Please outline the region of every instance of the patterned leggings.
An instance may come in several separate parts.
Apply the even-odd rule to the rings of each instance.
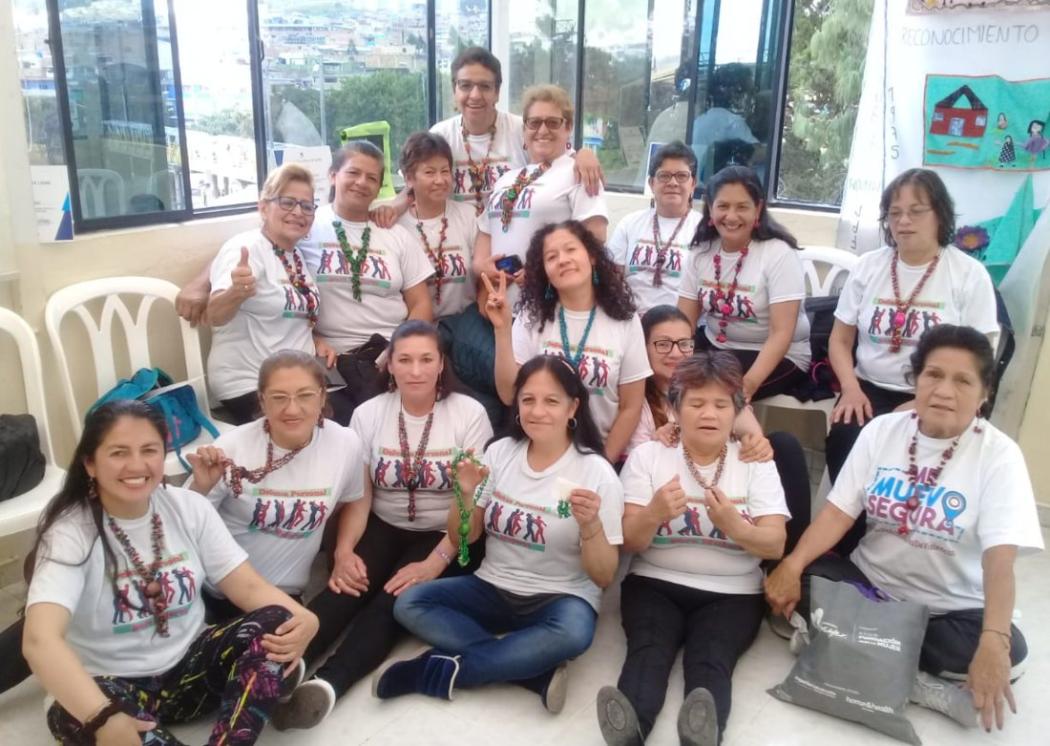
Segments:
[[[160,725],[182,722],[195,718],[219,706],[219,715],[208,742],[212,745],[254,744],[267,721],[281,691],[282,665],[268,660],[260,642],[264,634],[271,633],[292,614],[281,606],[267,606],[246,614],[223,625],[210,625],[203,630],[177,665],[165,674],[152,677],[128,678],[98,675],[94,680],[110,699],[121,702],[124,712],[136,718],[158,722],[158,727],[143,734],[143,743],[152,746],[183,746],[181,742]],[[79,735],[80,723],[56,703],[48,710],[47,719],[50,732],[60,743],[72,746],[95,742]]]

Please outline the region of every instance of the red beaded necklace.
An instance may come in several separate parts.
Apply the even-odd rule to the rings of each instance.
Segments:
[[[706,491],[714,488],[720,480],[727,460],[728,446],[724,444],[719,455],[714,476],[710,483],[706,482],[702,476],[692,456],[683,441],[681,444],[685,462],[690,473],[694,480]]]
[[[901,516],[897,532],[901,536],[907,536],[910,532],[908,525],[908,520],[920,506],[921,502],[918,496],[919,486],[925,487],[927,493],[933,491],[947,463],[951,460],[965,432],[959,434],[942,453],[937,467],[928,469],[923,480],[919,481],[919,470],[916,462],[918,442],[918,438],[921,426],[917,413],[913,411],[910,418],[916,421],[916,428],[913,434],[908,447],[908,455],[909,463],[907,477],[911,485],[911,494],[905,504],[907,509]],[[983,431],[978,420],[972,428],[973,432],[978,434]]]
[[[311,326],[316,324],[318,317],[319,298],[317,293],[309,284],[304,270],[302,261],[297,251],[286,252],[273,243],[272,247],[274,252],[280,260],[285,270],[291,285],[304,298],[307,308],[308,319]],[[287,253],[291,253],[294,263],[294,268],[288,260]]]
[[[398,418],[398,432],[401,454],[403,479],[408,492],[408,515],[409,521],[414,521],[416,516],[415,491],[421,484],[420,472],[424,454],[425,454],[434,417],[433,408],[427,416],[418,446],[413,460],[410,450],[404,413],[404,409],[400,408]]]
[[[162,588],[157,576],[163,560],[164,533],[162,520],[158,512],[154,511],[151,518],[151,547],[154,557],[147,568],[139,553],[132,544],[126,532],[118,525],[113,517],[107,514],[107,522],[111,532],[115,536],[132,565],[141,582],[144,595],[154,617],[157,634],[163,637],[169,637],[168,624],[167,602],[162,593]]]
[[[657,252],[653,277],[653,287],[662,287],[662,273],[664,265],[666,261],[668,251],[688,217],[688,213],[682,216],[668,240],[665,244],[661,245],[658,213],[654,209],[653,216],[653,239]]]
[[[503,232],[508,232],[513,215],[513,207],[522,191],[542,176],[552,165],[548,162],[542,162],[530,176],[528,166],[521,169],[510,188],[505,191],[501,199],[501,220]]]
[[[475,197],[477,213],[480,213],[484,208],[483,192],[487,183],[487,173],[492,149],[497,133],[495,121],[488,131],[490,139],[486,153],[480,164],[475,164],[472,156],[469,135],[461,116],[461,131],[468,162],[468,172],[471,182],[471,189]]]
[[[891,331],[890,352],[899,352],[902,346],[902,339],[908,311],[929,278],[935,270],[939,262],[940,251],[928,265],[923,275],[915,286],[912,292],[906,301],[901,299],[898,274],[899,252],[895,251],[890,270],[891,280],[894,297],[895,310],[891,320]]]
[[[716,305],[721,315],[718,320],[719,330],[716,337],[717,342],[723,344],[727,341],[726,329],[728,325],[729,317],[733,310],[732,303],[737,290],[740,271],[749,252],[750,244],[741,250],[735,266],[733,279],[727,292],[723,293],[721,284],[722,270],[722,264],[720,251],[714,255],[715,283]]]
[[[447,211],[442,214],[438,244],[435,251],[431,248],[424,229],[423,222],[418,216],[418,211],[413,203],[413,210],[417,217],[416,227],[423,244],[425,252],[435,270],[434,282],[435,286],[435,305],[439,305],[441,301],[441,294],[445,276],[443,267],[444,259],[444,246],[447,236],[448,224]]]
[[[270,434],[269,421],[265,421],[263,426],[268,438],[265,464],[261,467],[250,470],[242,466],[238,466],[229,458],[223,459],[224,478],[236,498],[240,497],[243,492],[243,481],[247,481],[253,484],[257,484],[269,474],[289,463],[306,445],[300,446],[289,451],[278,459],[274,460],[274,443]]]

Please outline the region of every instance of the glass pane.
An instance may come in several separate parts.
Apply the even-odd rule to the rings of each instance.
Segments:
[[[16,34],[19,70],[29,145],[29,156],[31,165],[64,165],[66,161],[63,150],[62,130],[55,87],[54,68],[49,46],[46,42],[48,35],[48,23],[46,0],[14,0],[13,11]]]
[[[595,149],[606,173],[607,185],[612,188],[640,188],[644,185],[647,156],[651,145],[685,139],[688,108],[685,87],[678,87],[683,78],[682,64],[689,59],[692,42],[690,31],[694,22],[695,6],[688,0],[602,0],[587,5],[585,40],[584,114],[582,120],[584,145]]]
[[[426,3],[415,0],[404,0],[315,3],[307,14],[299,0],[259,0],[260,27],[265,50],[263,65],[263,88],[269,126],[267,146],[340,146],[340,131],[351,126],[373,124],[357,130],[381,147],[388,141],[390,161],[395,167],[400,148],[409,134],[427,127],[426,81],[427,59]]]
[[[178,27],[178,46],[193,208],[197,209],[256,202],[258,194],[247,11],[244,2],[206,2],[202,0],[173,0]]]
[[[182,169],[167,2],[159,0],[117,3],[107,1],[62,0],[58,2],[81,214],[84,220],[185,209],[186,201],[181,189]]]
[[[827,4],[817,0],[796,1],[777,193],[779,199],[839,206],[841,202],[860,93],[873,0],[857,0]],[[850,54],[841,54],[842,48],[851,50]]]
[[[568,92],[571,100],[575,100],[576,77],[578,6],[577,0],[522,0],[514,3],[513,10],[508,13],[510,54],[509,64],[504,60],[504,93],[500,99],[509,111],[520,113],[521,94],[529,85],[551,83],[561,86]]]
[[[691,144],[698,159],[701,184],[727,165],[746,165],[754,169],[765,184],[769,176],[769,155],[774,121],[775,93],[781,41],[777,32],[789,4],[786,0],[707,0],[704,4],[701,21],[699,54],[695,78],[690,84],[694,91],[695,117],[693,123]]]
[[[451,87],[450,69],[452,60],[465,48],[473,46],[488,47],[488,3],[484,0],[436,0],[436,48],[438,117],[439,121],[455,114],[454,99]]]

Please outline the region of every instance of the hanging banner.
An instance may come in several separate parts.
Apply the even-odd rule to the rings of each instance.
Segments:
[[[67,241],[74,239],[72,216],[70,204],[68,170],[65,165],[32,165],[31,170],[34,205],[39,241],[44,242]]]
[[[908,14],[914,14],[933,13],[945,11],[983,9],[1033,9],[1045,7],[1050,7],[1050,0],[908,0]]]

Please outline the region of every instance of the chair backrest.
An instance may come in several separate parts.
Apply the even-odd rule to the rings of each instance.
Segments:
[[[848,251],[831,247],[806,247],[800,252],[806,279],[808,297],[826,297],[840,292],[849,274],[858,262],[858,256]],[[822,276],[820,264],[825,268]]]
[[[78,168],[77,174],[81,200],[81,211],[85,218],[105,217],[124,214],[127,208],[125,198],[123,177],[118,172],[108,169]]]
[[[149,350],[148,330],[149,314],[154,302],[159,299],[173,306],[179,289],[174,284],[157,278],[137,277],[113,277],[79,283],[59,290],[50,297],[45,307],[45,322],[58,364],[68,411],[77,437],[82,433],[82,414],[92,402],[113,387],[119,379],[115,367],[113,328],[115,320],[120,320],[127,344],[130,367],[129,375],[139,368],[154,367]],[[70,363],[60,334],[63,318],[70,313],[76,314],[83,322],[90,345],[96,375],[97,395],[82,408],[78,407],[73,389]],[[188,383],[193,386],[202,412],[209,412],[202,359],[197,330],[178,317]],[[141,300],[135,317],[121,296],[139,296]],[[97,320],[85,305],[98,298],[105,298]]]
[[[27,413],[33,416],[37,424],[40,446],[48,463],[54,464],[54,455],[47,416],[42,376],[42,368],[39,348],[34,331],[19,315],[5,308],[0,308],[0,329],[12,337],[18,349],[23,377]]]

